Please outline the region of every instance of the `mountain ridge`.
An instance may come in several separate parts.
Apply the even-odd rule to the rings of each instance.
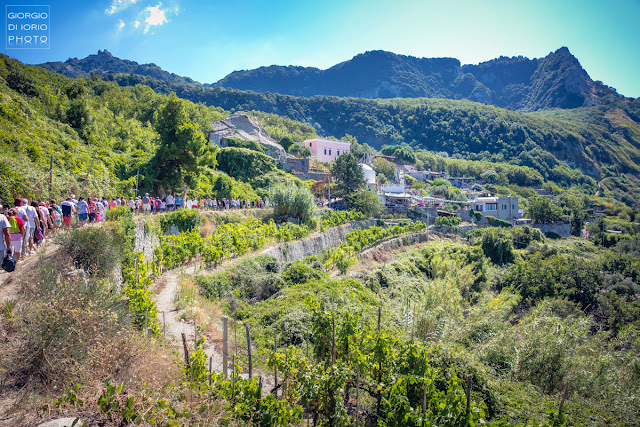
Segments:
[[[106,49],[83,59],[72,58],[64,62],[51,62],[40,64],[43,68],[71,77],[86,77],[92,74],[137,74],[165,81],[208,87],[220,87],[306,97],[318,95],[365,98],[438,98],[474,101],[524,111],[533,111],[554,108],[575,108],[601,105],[605,97],[611,95],[621,97],[615,89],[592,79],[566,47],[562,47],[542,58],[510,57],[503,56],[477,64],[462,64],[457,58],[420,58],[379,50],[364,52],[324,70],[314,67],[269,65],[250,70],[234,71],[214,84],[202,84],[190,78],[170,73],[153,64],[143,64],[113,57]]]

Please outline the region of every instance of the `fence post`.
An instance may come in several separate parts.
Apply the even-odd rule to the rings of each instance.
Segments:
[[[190,362],[188,349],[186,337],[184,333],[181,334],[182,338],[183,345],[185,356],[185,362],[187,367],[190,368]]]
[[[471,388],[473,375],[469,374],[466,378],[466,410],[465,425],[469,425],[470,407],[470,402],[471,404],[470,398]]]
[[[278,380],[278,374],[277,365],[275,365],[274,368],[274,395],[277,399],[278,394],[277,390]],[[274,353],[278,352],[277,351],[277,334],[274,328]]]
[[[210,356],[209,361],[209,386],[211,386],[212,382],[212,356]]]
[[[251,341],[249,333],[249,328],[248,324],[245,324],[246,335],[248,351],[248,361],[249,379],[253,378],[252,377],[252,358],[251,345]]]
[[[228,379],[228,316],[224,316],[223,319],[223,371],[225,379]]]

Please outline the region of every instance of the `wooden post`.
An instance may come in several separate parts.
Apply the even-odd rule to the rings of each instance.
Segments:
[[[355,410],[356,420],[356,426],[359,426],[359,362],[360,361],[356,360],[356,406]]]
[[[184,333],[182,333],[182,339],[185,356],[185,363],[188,368],[190,368],[190,362],[188,349],[186,337]]]
[[[236,396],[235,395],[235,365],[236,355],[232,355],[232,397]]]
[[[198,260],[199,250],[200,249],[196,248],[195,260],[194,265],[194,275],[197,271],[198,265]]]
[[[282,397],[285,398],[285,396],[287,388],[287,378],[285,374],[283,372],[282,385]],[[285,366],[288,366],[288,354],[285,350]]]
[[[163,338],[166,342],[166,324],[165,313],[166,312],[162,311],[163,325]]]
[[[335,318],[333,314],[332,315],[332,348],[331,353],[332,361],[332,365],[335,365],[336,359],[335,330]]]
[[[248,361],[249,379],[253,378],[252,377],[252,360],[251,343],[248,324],[245,324],[246,335],[248,351]]]
[[[209,361],[209,386],[211,386],[212,382],[212,356],[210,356]]]
[[[376,413],[380,420],[382,416],[381,409],[382,394],[382,390],[380,387],[377,393]],[[379,387],[381,386],[382,372],[382,362],[381,357],[378,361],[377,386]],[[378,317],[377,324],[378,336],[378,340],[380,339],[381,323],[381,307],[379,304],[378,309]]]
[[[469,374],[466,378],[466,418],[465,425],[468,425],[469,421],[470,411],[470,402],[471,404],[470,398],[472,379],[473,375]]]
[[[423,389],[423,398],[422,413],[426,413],[426,392],[427,390],[426,379],[425,382]]]
[[[90,176],[91,171],[95,160],[96,154],[97,153],[94,153],[87,175],[83,184],[82,189],[80,195],[84,195],[86,185]]]
[[[415,305],[413,305],[412,310],[412,317],[411,336],[411,341],[415,340],[414,339],[415,320]]]
[[[228,377],[228,316],[224,316],[223,319],[223,370],[225,381]]]
[[[53,163],[54,157],[52,154],[50,157],[50,162],[49,181],[49,194],[50,200],[53,199]]]
[[[148,328],[148,312],[149,311],[145,310],[145,332]]]
[[[277,366],[274,366],[274,395],[277,399],[278,394],[277,390],[278,380],[278,373]],[[274,328],[274,353],[278,352],[277,351],[277,334]]]
[[[197,323],[194,323],[194,348],[195,348],[197,341]]]

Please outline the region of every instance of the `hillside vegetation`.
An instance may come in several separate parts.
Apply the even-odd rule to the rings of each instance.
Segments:
[[[318,96],[306,98],[285,95],[177,84],[134,75],[108,75],[122,85],[145,84],[162,93],[174,91],[182,98],[217,106],[233,111],[246,111],[257,110],[275,114],[312,125],[317,133],[339,137],[349,134],[379,150],[384,144],[405,144],[468,159],[503,161],[533,167],[549,179],[575,174],[571,167],[597,179],[619,173],[637,174],[640,170],[640,128],[637,115],[638,101],[628,100],[592,108],[532,113],[523,113],[468,101],[459,101],[436,99],[405,99],[375,100]],[[622,121],[615,119],[625,115],[629,118]]]
[[[137,172],[140,191],[181,189],[183,181],[188,181],[195,196],[204,195],[253,199],[258,198],[252,188],[241,185],[235,179],[215,170],[215,151],[206,148],[206,138],[213,122],[226,117],[229,113],[221,108],[211,107],[156,93],[148,86],[120,87],[117,83],[104,81],[98,77],[70,79],[34,66],[25,65],[2,55],[0,59],[0,183],[0,199],[4,202],[12,201],[15,196],[45,197],[49,195],[49,165],[53,156],[53,195],[57,197],[80,193],[98,195],[133,195]],[[287,137],[298,141],[315,134],[310,127],[273,115],[265,115],[264,119],[269,130],[280,138]],[[280,170],[260,179],[267,188],[272,179],[293,179]],[[184,141],[184,147],[179,149],[180,162],[173,165],[168,159],[177,154],[169,142]],[[190,158],[192,163],[190,167],[180,163]]]

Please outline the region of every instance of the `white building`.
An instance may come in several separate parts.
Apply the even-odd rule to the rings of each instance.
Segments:
[[[367,185],[374,184],[376,183],[376,177],[374,169],[368,165],[364,164],[360,164],[361,168],[362,168]]]
[[[512,196],[507,197],[478,197],[471,202],[471,207],[475,212],[479,212],[484,216],[492,216],[492,217],[504,220],[512,220],[522,218],[522,210],[519,209],[518,201],[518,197]]]

